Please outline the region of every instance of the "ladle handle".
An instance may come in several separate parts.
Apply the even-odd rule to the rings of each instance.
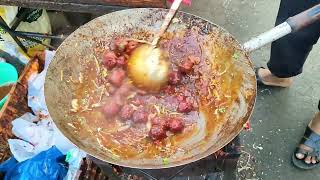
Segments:
[[[296,32],[317,21],[320,20],[320,4],[317,5],[307,10],[287,19],[287,21],[262,34],[254,38],[247,42],[243,45],[243,49],[249,52],[253,51],[262,47],[265,45],[270,43],[293,32]]]
[[[172,5],[167,15],[166,16],[164,21],[161,27],[159,32],[156,35],[153,41],[152,42],[152,46],[156,46],[161,37],[165,32],[170,24],[171,21],[175,15],[178,9],[179,8],[182,1],[183,0],[175,0]]]

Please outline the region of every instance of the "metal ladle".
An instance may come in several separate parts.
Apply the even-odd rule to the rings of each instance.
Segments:
[[[160,90],[166,84],[168,79],[169,67],[168,59],[161,49],[157,47],[158,43],[162,36],[166,31],[177,11],[181,4],[182,0],[175,0],[172,5],[159,31],[156,35],[154,39],[151,44],[144,44],[135,49],[132,53],[129,59],[128,64],[128,74],[130,78],[136,86],[144,90],[152,92],[156,92]]]

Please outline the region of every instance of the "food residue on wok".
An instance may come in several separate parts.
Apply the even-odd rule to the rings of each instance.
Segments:
[[[170,61],[170,71],[167,85],[158,93],[148,93],[135,87],[128,77],[126,70],[129,56],[134,49],[142,43],[127,38],[117,37],[106,47],[101,47],[96,51],[94,60],[86,64],[85,71],[79,74],[78,81],[69,82],[78,84],[71,104],[70,113],[75,113],[86,121],[80,123],[74,122],[69,124],[73,129],[82,127],[86,124],[86,131],[79,132],[81,137],[88,138],[88,132],[104,150],[124,159],[143,157],[170,157],[178,151],[182,151],[187,144],[183,141],[190,141],[201,134],[205,135],[201,139],[206,138],[210,133],[209,128],[214,129],[215,123],[221,118],[237,95],[242,79],[232,79],[230,75],[226,76],[222,72],[232,69],[231,63],[213,63],[208,54],[203,51],[204,42],[191,31],[186,31],[179,34],[166,33],[158,45],[167,53]],[[232,51],[224,54],[215,54],[216,58],[232,58]],[[202,112],[206,118],[212,120],[206,121],[200,117],[200,111],[203,106],[213,107]],[[229,84],[234,83],[232,88],[225,84]],[[240,72],[234,71],[233,75]]]

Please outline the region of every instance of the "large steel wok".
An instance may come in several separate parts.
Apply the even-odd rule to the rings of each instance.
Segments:
[[[220,58],[220,64],[224,61],[233,67],[226,71],[226,76],[234,76],[233,71],[242,72],[234,77],[234,81],[224,82],[224,86],[231,87],[240,78],[242,81],[236,92],[234,101],[226,110],[224,118],[216,119],[210,116],[201,115],[201,113],[210,109],[210,105],[199,110],[200,116],[205,122],[214,122],[205,130],[210,132],[210,136],[201,138],[186,145],[184,153],[178,153],[171,157],[167,157],[165,164],[162,158],[155,158],[141,157],[128,159],[120,158],[115,158],[109,150],[101,147],[99,143],[94,136],[96,132],[90,128],[90,124],[85,123],[81,123],[81,126],[77,128],[67,125],[74,121],[78,121],[79,117],[77,113],[70,114],[69,111],[72,98],[72,92],[77,90],[75,85],[68,80],[63,80],[67,76],[77,77],[81,71],[84,76],[91,77],[92,73],[84,70],[82,65],[89,62],[94,63],[101,60],[92,57],[94,50],[99,43],[111,40],[114,36],[121,35],[127,37],[136,36],[133,38],[148,40],[153,38],[149,36],[145,36],[143,32],[156,32],[161,24],[163,19],[167,12],[165,9],[129,9],[108,14],[98,18],[81,27],[68,37],[58,49],[54,58],[48,69],[45,85],[45,92],[46,102],[51,116],[55,123],[62,133],[76,145],[91,155],[101,160],[114,164],[129,167],[145,169],[155,169],[171,167],[187,164],[205,157],[215,152],[223,147],[238,135],[249,118],[252,112],[256,96],[256,79],[252,64],[246,50],[237,42],[235,38],[222,28],[208,21],[196,16],[187,13],[179,12],[176,17],[173,23],[168,30],[170,32],[198,28],[198,37],[204,37],[205,47],[210,56],[214,60]],[[274,30],[265,35],[247,43],[245,48],[250,51],[274,40]],[[292,31],[289,25],[283,25],[275,30],[277,35],[285,29],[281,36]],[[79,132],[87,132],[87,136],[80,138]],[[228,53],[228,57],[223,55]],[[221,58],[226,58],[222,62]]]

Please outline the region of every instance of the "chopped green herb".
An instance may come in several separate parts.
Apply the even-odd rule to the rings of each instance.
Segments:
[[[80,102],[81,105],[85,106],[87,104],[87,100],[85,99],[81,99]]]
[[[219,108],[218,111],[221,113],[225,113],[226,112],[226,108],[222,107],[223,108]]]
[[[169,159],[168,158],[164,158],[162,159],[163,165],[168,165],[169,163]]]
[[[86,123],[86,122],[85,118],[81,117],[79,119],[80,124],[83,125]]]
[[[120,160],[120,157],[118,155],[112,154],[111,157],[113,160]]]
[[[240,54],[237,52],[235,52],[232,57],[233,59],[238,60],[240,58]]]
[[[123,51],[125,48],[127,44],[127,41],[125,41],[121,42],[118,46],[118,49],[121,51]]]

